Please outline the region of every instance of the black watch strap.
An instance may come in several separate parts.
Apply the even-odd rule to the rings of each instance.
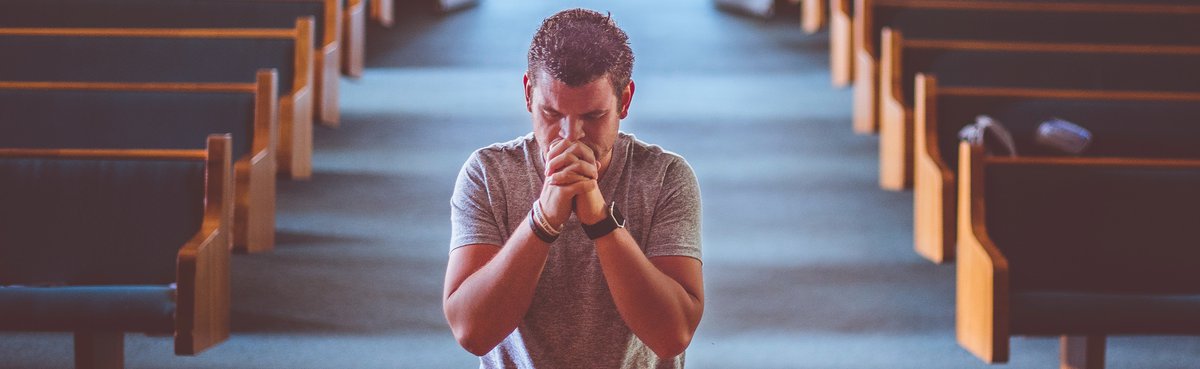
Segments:
[[[582,224],[582,228],[590,239],[594,240],[604,236],[619,228],[625,227],[625,219],[623,215],[616,206],[615,202],[610,204],[607,216],[602,220],[594,225]]]

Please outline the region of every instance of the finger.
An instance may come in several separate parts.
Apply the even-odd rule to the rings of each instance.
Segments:
[[[578,142],[570,148],[575,155],[582,160],[592,163],[596,163],[597,161],[596,155],[594,150],[588,145],[582,142]]]
[[[574,182],[570,184],[558,186],[562,189],[562,193],[563,193],[573,197],[577,195],[584,194],[598,188],[596,181],[591,179]]]
[[[568,186],[583,181],[593,180],[592,179],[573,172],[558,172],[547,178],[547,182],[552,185],[561,187],[564,186]]]
[[[570,164],[558,171],[559,172],[573,172],[588,178],[591,179],[598,179],[598,170],[595,164],[583,161],[577,161]]]
[[[571,142],[560,138],[559,138],[552,141],[546,151],[545,156],[543,159],[547,161],[557,156],[561,155],[562,152],[564,152]]]
[[[579,158],[575,156],[573,152],[567,152],[552,158],[546,165],[546,169],[547,175],[555,173],[572,164],[579,161]]]

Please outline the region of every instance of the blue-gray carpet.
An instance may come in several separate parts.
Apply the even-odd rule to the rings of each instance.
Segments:
[[[804,35],[795,19],[758,20],[720,13],[706,0],[624,1],[574,1],[575,5],[610,11],[629,34],[636,54],[634,106],[622,129],[684,155],[695,168],[703,191],[707,312],[687,355],[688,368],[988,368],[956,345],[953,327],[953,265],[932,265],[911,252],[911,194],[885,192],[876,187],[876,139],[850,133],[850,91],[829,87],[827,34]],[[366,72],[362,79],[342,81],[343,127],[316,131],[313,181],[279,183],[278,249],[270,254],[234,256],[233,338],[196,357],[173,357],[170,338],[127,334],[126,360],[128,368],[473,368],[479,361],[457,346],[442,316],[440,300],[449,232],[449,197],[456,173],[472,149],[521,135],[530,129],[520,85],[529,40],[541,19],[566,6],[558,1],[484,0],[481,6],[445,16],[401,15],[395,29],[370,28]],[[1200,368],[1200,339],[1188,337],[1110,338],[1108,368]],[[54,333],[0,333],[0,368],[67,368],[72,361],[71,335]],[[1015,338],[1009,368],[1056,368],[1057,339]]]

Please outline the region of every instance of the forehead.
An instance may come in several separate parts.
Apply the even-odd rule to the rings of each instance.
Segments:
[[[552,77],[544,71],[539,71],[534,84],[533,93],[536,102],[547,107],[563,112],[584,112],[614,107],[616,103],[616,97],[607,75],[602,75],[584,85],[576,86],[571,86]]]

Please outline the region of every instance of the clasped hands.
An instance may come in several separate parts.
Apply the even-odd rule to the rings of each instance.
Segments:
[[[569,141],[560,139],[551,143],[545,155],[545,179],[539,200],[546,218],[556,226],[565,223],[573,210],[583,224],[596,224],[606,216],[605,208],[606,203],[598,186],[600,167],[600,163],[593,149],[580,141]]]

